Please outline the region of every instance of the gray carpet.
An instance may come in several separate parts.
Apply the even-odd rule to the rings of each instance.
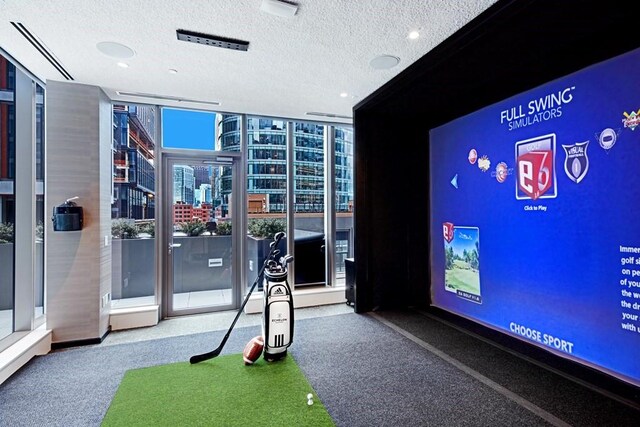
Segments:
[[[294,342],[290,351],[338,426],[397,426],[401,425],[464,426],[531,426],[548,425],[543,419],[371,317],[364,315],[346,314],[297,321]],[[34,359],[0,387],[0,426],[99,426],[124,374],[129,369],[185,361],[191,356],[217,347],[225,331],[124,344],[67,349]],[[259,333],[259,327],[247,327],[234,330],[222,354],[241,352],[247,341]],[[553,415],[562,418],[562,404]],[[216,363],[214,359],[204,363]]]

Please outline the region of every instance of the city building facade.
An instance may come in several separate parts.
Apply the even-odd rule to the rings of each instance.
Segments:
[[[263,208],[253,210],[262,213],[283,213],[286,209],[286,184],[287,180],[286,161],[286,121],[278,119],[248,117],[247,166],[247,191],[250,201],[253,195],[264,195],[260,199],[264,201]],[[325,183],[324,170],[324,125],[304,122],[294,122],[294,140],[295,152],[294,167],[295,191],[294,210],[299,213],[324,213],[324,187]],[[336,198],[336,212],[351,212],[353,208],[353,133],[351,129],[335,128]],[[222,151],[240,151],[240,115],[222,115],[219,125],[220,131],[220,146]],[[221,182],[222,199],[231,192],[231,176],[223,176]]]
[[[135,105],[114,105],[113,110],[113,185],[112,218],[149,219],[155,218],[155,168],[154,164],[155,156],[155,128],[156,118],[155,108]]]

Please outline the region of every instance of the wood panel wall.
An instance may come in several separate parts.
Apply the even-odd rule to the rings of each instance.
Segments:
[[[54,232],[50,220],[47,224],[47,326],[53,330],[53,343],[101,339],[108,330],[108,307],[102,307],[101,299],[111,288],[111,265],[110,246],[105,246],[105,236],[110,236],[111,155],[111,107],[108,98],[99,87],[61,82],[48,82],[46,95],[47,141],[47,177],[46,181],[47,195],[46,208],[49,216],[55,206],[60,204],[70,197],[79,196],[76,202],[84,209],[84,227],[82,231]]]

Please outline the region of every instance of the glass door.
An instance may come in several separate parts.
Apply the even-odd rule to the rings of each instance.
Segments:
[[[239,273],[239,242],[231,231],[239,229],[235,225],[241,211],[234,208],[236,182],[236,162],[233,157],[205,156],[177,156],[168,154],[164,158],[165,197],[164,220],[165,226],[166,258],[164,263],[165,291],[168,315],[172,316],[232,309],[237,307],[240,298]]]

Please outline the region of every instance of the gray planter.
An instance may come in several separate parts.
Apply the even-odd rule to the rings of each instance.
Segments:
[[[14,299],[14,243],[0,243],[0,310],[9,310],[13,309]],[[44,278],[44,242],[35,242],[35,260],[36,258],[35,280],[38,285],[35,291],[35,301],[36,307],[42,307],[44,300],[44,287],[42,286]]]
[[[290,276],[288,279],[291,285],[321,285],[326,284],[325,272],[324,233],[296,229],[294,241],[295,247],[295,282]],[[247,279],[248,281],[247,286],[251,286],[257,277],[258,273],[270,251],[270,243],[274,240],[270,239],[257,239],[251,236],[247,237],[248,254]],[[281,251],[279,257],[287,254],[287,246],[286,241],[282,240],[277,248]],[[258,283],[261,289],[262,283]]]
[[[136,297],[153,296],[155,292],[155,271],[156,267],[155,252],[155,239],[112,239],[112,299],[132,298]]]
[[[13,309],[14,293],[14,288],[13,284],[14,278],[14,247],[13,243],[2,243],[0,246],[0,310],[9,310]]]
[[[181,246],[173,249],[173,259],[174,293],[214,290],[221,289],[230,289],[232,285],[232,236],[213,236],[205,235],[194,237],[174,237],[173,242]]]
[[[265,259],[268,255],[270,251],[270,244],[274,239],[256,238],[252,236],[247,236],[247,254],[248,258],[246,276],[247,280],[246,287],[250,287],[256,279]],[[286,240],[282,239],[277,249],[279,249],[282,257],[286,253],[287,247]],[[262,283],[258,283],[258,289],[262,290]]]
[[[181,246],[173,248],[173,256],[174,292],[178,293],[222,289],[229,289],[231,285],[231,236],[207,236],[192,237],[174,237],[173,242]],[[150,296],[154,295],[156,282],[155,277],[156,264],[155,253],[155,239],[113,239],[112,248],[112,298],[117,299]]]

